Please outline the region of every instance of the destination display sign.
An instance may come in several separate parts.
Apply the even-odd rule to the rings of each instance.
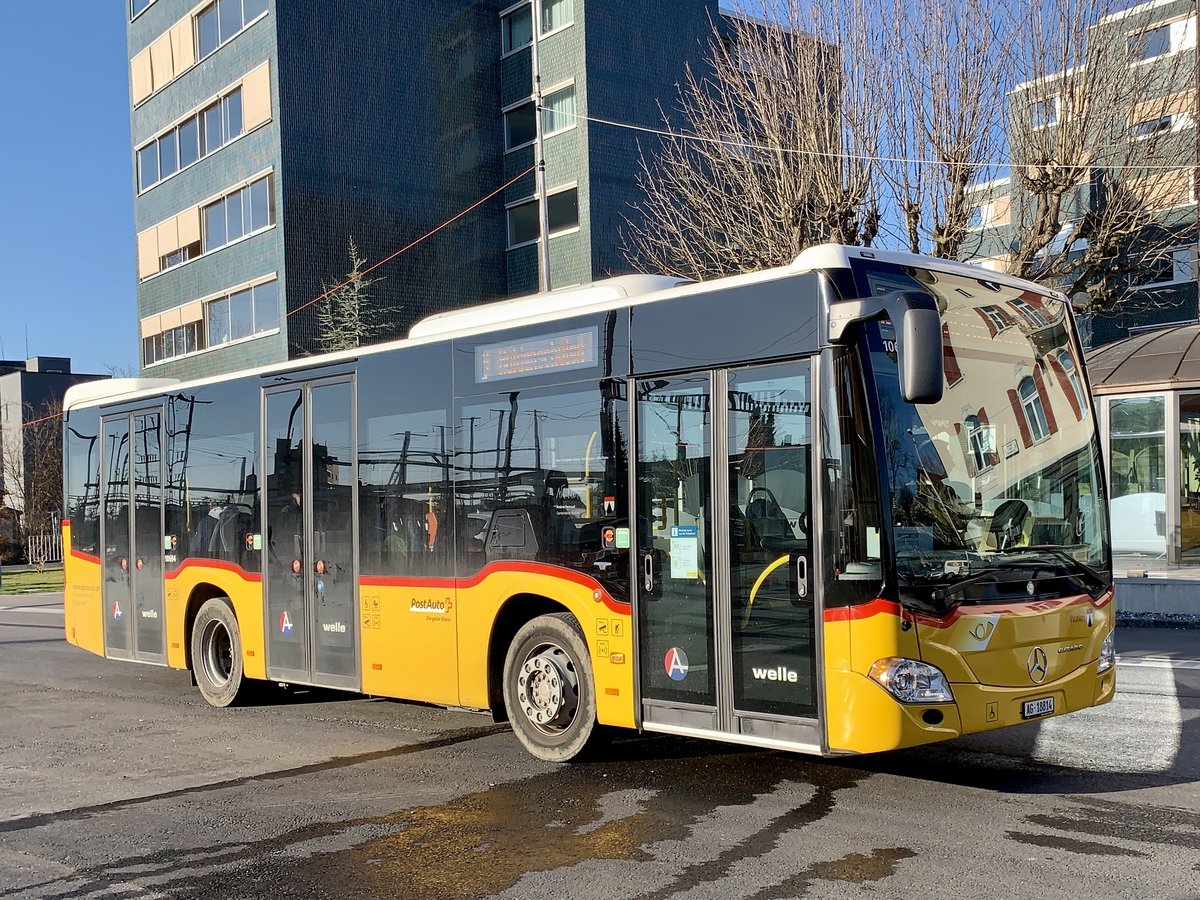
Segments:
[[[594,326],[580,330],[561,332],[520,341],[495,343],[477,346],[475,352],[475,366],[476,382],[481,384],[556,371],[592,367],[597,364],[598,328]]]

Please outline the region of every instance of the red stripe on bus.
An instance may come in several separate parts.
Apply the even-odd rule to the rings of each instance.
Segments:
[[[1107,604],[1112,598],[1112,593],[1107,593],[1095,602],[1085,595],[1054,600],[1041,600],[1002,607],[986,606],[956,607],[943,618],[925,614],[909,612],[909,616],[922,626],[939,629],[949,628],[964,616],[994,615],[1013,616],[1025,616],[1063,609],[1078,605],[1090,604],[1098,608]],[[905,614],[900,604],[881,598],[861,605],[834,608],[825,610],[824,617],[825,622],[834,622],[863,619],[878,615],[890,615],[901,617]]]
[[[836,622],[863,619],[872,617],[876,615],[891,615],[899,617],[902,613],[901,607],[898,603],[881,598],[878,598],[868,603],[843,607],[830,608],[824,611],[824,622]]]
[[[165,573],[163,578],[170,580],[177,578],[185,569],[193,567],[204,568],[215,568],[230,572],[247,581],[258,583],[262,582],[262,575],[258,573],[252,573],[248,572],[238,565],[221,560],[209,559],[185,559],[178,567]]]
[[[474,575],[464,579],[444,577],[424,578],[413,578],[386,576],[365,576],[360,579],[360,585],[368,586],[448,589],[457,588],[465,589],[476,587],[491,575],[506,572],[548,576],[573,582],[592,591],[595,599],[605,604],[611,610],[624,616],[630,613],[630,604],[613,598],[596,579],[572,569],[545,564],[516,561],[499,561],[487,565]]]
[[[100,561],[99,557],[84,553],[80,551],[72,549],[70,554],[74,557],[83,561],[98,565]]]

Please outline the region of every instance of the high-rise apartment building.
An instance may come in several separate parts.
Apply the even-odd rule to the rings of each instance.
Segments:
[[[1150,0],[1110,14],[1089,27],[1082,63],[1017,86],[1010,94],[1009,141],[1013,172],[1006,177],[973,187],[975,214],[971,235],[961,245],[964,258],[1001,270],[1018,270],[1023,238],[1041,216],[1057,213],[1061,228],[1032,258],[1033,265],[1056,257],[1058,272],[1085,260],[1085,253],[1094,243],[1092,260],[1110,270],[1109,289],[1102,313],[1084,318],[1090,346],[1099,346],[1144,329],[1197,320],[1197,192],[1200,187],[1198,163],[1196,8],[1194,0]],[[1062,177],[1066,172],[1073,181],[1054,202],[1044,203],[1050,193],[1031,193],[1029,184]],[[1047,278],[1047,283],[1067,291],[1070,279]]]
[[[716,0],[680,0],[668,4],[636,0],[341,0],[128,0],[139,314],[145,374],[187,378],[280,361],[318,350],[317,298],[351,271],[350,242],[369,266],[414,241],[515,178],[511,185],[371,274],[371,309],[385,311],[389,335],[403,335],[413,322],[433,312],[537,290],[542,218],[547,222],[551,285],[556,288],[630,270],[621,253],[620,230],[637,197],[635,176],[641,147],[653,153],[653,137],[596,120],[655,128],[675,100],[686,63],[701,64],[719,11]],[[543,102],[546,215],[541,217],[535,179],[534,40]]]

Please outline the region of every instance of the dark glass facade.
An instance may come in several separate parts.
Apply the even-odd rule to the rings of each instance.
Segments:
[[[352,239],[368,264],[378,262],[496,189],[502,182],[503,121],[499,99],[499,4],[464,0],[398,4],[385,0],[329,5],[277,0],[285,246],[289,314],[345,277],[351,266],[347,247]],[[369,289],[372,305],[388,326],[380,338],[405,336],[412,323],[434,312],[505,296],[503,208],[496,203],[484,206],[389,262]],[[316,304],[290,316],[287,329],[289,356],[314,348],[317,336]]]
[[[202,209],[199,241],[185,247],[163,236],[156,270],[143,269],[137,296],[147,374],[184,378],[221,374],[320,351],[319,298],[352,270],[351,241],[366,267],[387,260],[366,290],[371,343],[406,335],[410,325],[432,313],[532,292],[538,288],[537,208],[531,173],[473,209],[474,204],[532,166],[533,76],[529,35],[507,48],[501,36],[514,19],[508,0],[368,0],[309,3],[298,0],[238,0],[197,8],[180,0],[158,0],[129,24],[129,53],[132,65],[166,34],[190,24],[197,56],[160,84],[154,69],[150,94],[135,93],[132,146],[141,175],[134,187],[136,231],[144,235],[194,206]],[[571,104],[557,102],[545,146],[552,288],[632,271],[621,249],[620,229],[637,200],[636,161],[652,147],[639,132],[586,120],[587,115],[640,126],[659,126],[662,108],[670,108],[685,64],[702,65],[718,10],[715,0],[610,4],[579,0],[556,7],[539,43],[541,82],[552,97],[571,96]],[[266,227],[218,227],[209,207],[269,173]],[[209,318],[227,296],[273,280],[279,303],[238,334]],[[262,120],[253,77],[269,67],[269,118]],[[513,239],[509,219],[519,218],[526,202],[526,240]]]

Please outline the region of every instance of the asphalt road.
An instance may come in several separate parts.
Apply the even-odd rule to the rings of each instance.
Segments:
[[[205,707],[184,673],[102,660],[63,643],[58,598],[0,598],[0,897],[105,898],[415,897],[658,898],[920,897],[925,898],[1200,898],[1200,664],[1200,633],[1123,635],[1119,698],[1103,709],[930,748],[848,761],[828,761],[691,741],[646,737],[621,740],[604,762],[554,767],[531,759],[508,732],[476,714],[323,693],[295,693],[269,705],[218,712]]]

